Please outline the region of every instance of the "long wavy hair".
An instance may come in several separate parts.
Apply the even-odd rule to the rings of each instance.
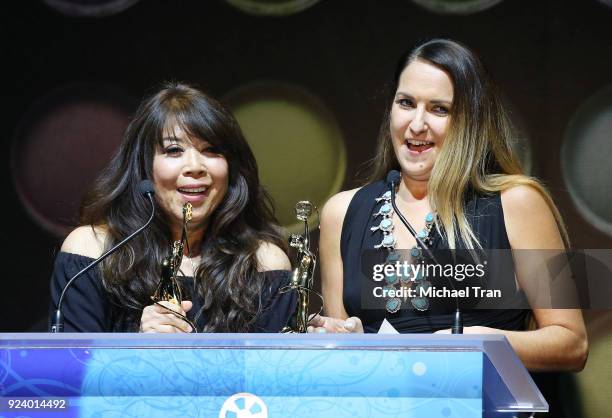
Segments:
[[[223,105],[195,88],[179,83],[167,83],[157,92],[142,102],[125,132],[119,149],[83,201],[80,214],[81,224],[101,228],[106,234],[105,247],[109,248],[147,221],[150,211],[148,201],[137,189],[143,179],[152,179],[153,159],[157,148],[162,146],[163,133],[167,123],[177,123],[189,137],[203,138],[218,150],[228,161],[228,189],[222,201],[212,214],[200,249],[201,261],[195,272],[195,291],[204,302],[196,318],[205,313],[207,320],[204,331],[229,332],[250,331],[261,307],[260,297],[263,285],[256,256],[257,249],[264,242],[273,243],[286,251],[287,247],[276,225],[271,200],[260,185],[256,161],[235,118]],[[149,228],[106,260],[101,266],[103,284],[112,299],[114,328],[134,331],[138,329],[143,308],[149,305],[159,279],[162,259],[168,255],[172,239],[167,215],[160,210]]]
[[[469,192],[488,194],[502,191],[517,185],[527,185],[538,191],[547,203],[555,217],[565,243],[569,247],[569,241],[563,220],[549,193],[539,180],[525,175],[518,159],[512,149],[512,143],[516,140],[512,126],[497,89],[478,58],[470,49],[455,41],[443,39],[433,39],[418,46],[402,56],[396,68],[391,94],[380,131],[376,156],[372,162],[372,174],[368,177],[368,182],[384,179],[391,169],[401,170],[392,145],[390,127],[390,117],[393,98],[397,90],[402,72],[408,65],[416,60],[424,61],[446,72],[452,81],[454,92],[449,126],[445,141],[436,159],[428,184],[428,199],[433,210],[437,211],[439,223],[438,228],[446,237],[450,247],[481,248],[481,244],[467,220],[465,212],[465,205]]]

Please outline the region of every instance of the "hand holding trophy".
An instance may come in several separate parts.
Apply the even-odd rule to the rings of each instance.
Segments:
[[[177,280],[177,275],[181,265],[185,245],[187,242],[187,224],[191,221],[192,215],[192,205],[188,202],[183,207],[183,229],[180,241],[174,241],[169,255],[163,259],[161,267],[161,278],[157,288],[152,298],[155,302],[167,301],[179,306],[182,301],[182,295],[180,287]]]
[[[192,217],[192,205],[188,201],[183,207],[183,229],[181,239],[173,242],[169,255],[164,258],[161,265],[161,278],[154,294],[151,298],[156,306],[156,307],[161,308],[161,312],[170,313],[188,324],[195,333],[197,331],[195,324],[189,320],[186,316],[180,313],[183,301],[181,289],[177,279],[183,257],[185,244],[189,252],[189,246],[187,238],[187,226]],[[169,305],[163,302],[168,302],[172,305]]]

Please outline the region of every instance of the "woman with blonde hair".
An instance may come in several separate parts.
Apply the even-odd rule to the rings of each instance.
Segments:
[[[563,250],[569,244],[562,219],[549,194],[540,182],[523,174],[521,167],[511,148],[512,128],[498,93],[475,54],[463,45],[450,40],[435,39],[421,44],[401,58],[395,74],[392,100],[381,129],[372,175],[365,186],[337,194],[328,201],[322,211],[320,245],[325,316],[316,317],[311,323],[310,332],[377,332],[385,319],[400,332],[447,332],[453,321],[454,311],[430,312],[426,301],[415,298],[408,303],[400,298],[387,298],[384,309],[375,310],[362,306],[362,258],[366,252],[379,251],[392,263],[395,249],[424,250],[403,225],[390,204],[389,187],[385,179],[389,170],[399,170],[402,179],[396,185],[396,205],[431,249]],[[505,335],[525,365],[532,370],[579,370],[584,367],[588,350],[586,331],[581,312],[576,309],[531,309],[537,329],[526,331],[527,311],[518,309],[476,310],[463,312],[464,333],[496,333]],[[516,261],[514,266],[519,290],[529,285],[525,267]]]

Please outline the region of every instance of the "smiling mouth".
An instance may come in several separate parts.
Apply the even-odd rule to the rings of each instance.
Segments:
[[[429,141],[425,141],[415,140],[410,139],[405,141],[406,144],[409,150],[411,151],[420,153],[425,151],[433,147],[434,143]]]
[[[194,196],[204,195],[206,193],[207,189],[206,187],[200,187],[198,188],[179,188],[178,191],[183,194]]]

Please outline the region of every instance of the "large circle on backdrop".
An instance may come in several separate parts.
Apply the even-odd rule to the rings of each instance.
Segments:
[[[609,85],[589,98],[580,106],[572,117],[566,129],[563,141],[561,157],[561,164],[563,175],[573,201],[579,211],[587,221],[600,230],[612,236],[612,141],[610,137],[612,130],[612,85]]]
[[[503,0],[411,0],[416,4],[430,11],[441,14],[454,14],[465,15],[479,12],[495,6]]]
[[[135,106],[134,100],[120,89],[109,85],[73,84],[55,90],[33,104],[22,118],[15,133],[11,149],[11,168],[16,191],[25,209],[42,228],[58,236],[65,235],[75,224],[81,199],[95,178],[117,149]]]
[[[280,223],[291,231],[299,231],[300,223],[296,220],[294,208],[296,203],[301,200],[308,200],[320,207],[330,196],[339,191],[343,184],[346,168],[346,151],[342,133],[334,116],[324,103],[313,94],[298,86],[279,82],[257,82],[236,89],[225,96],[224,101],[229,105],[236,117],[256,157],[259,169],[261,182],[271,194],[275,202],[277,217]],[[314,226],[319,220],[315,215],[310,218]]]
[[[69,16],[82,17],[103,17],[118,14],[122,12],[137,3],[140,0],[42,0],[46,5],[61,13]]]
[[[321,0],[226,0],[226,2],[245,13],[260,16],[285,16],[298,13],[312,6]]]

